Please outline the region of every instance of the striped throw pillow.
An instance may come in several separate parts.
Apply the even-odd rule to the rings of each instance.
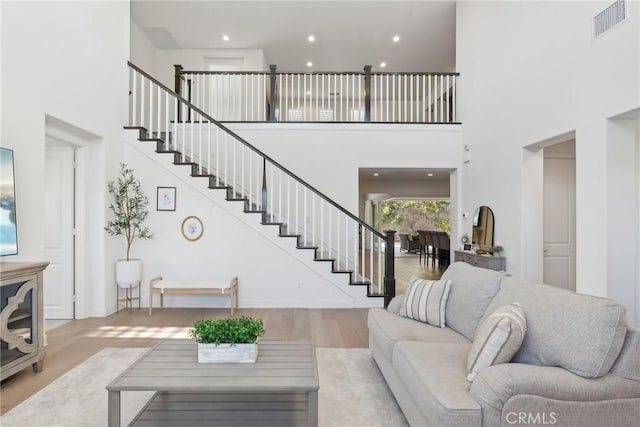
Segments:
[[[445,328],[445,308],[450,289],[451,281],[447,280],[440,280],[436,281],[420,279],[416,277],[411,277],[408,288],[404,295],[403,304],[399,313],[401,316],[421,321],[436,326]]]
[[[468,371],[467,380],[471,382],[482,369],[497,364],[510,362],[513,357],[519,349],[524,339],[527,330],[525,313],[519,303],[512,304],[500,307],[482,322],[478,328],[468,357],[467,366]]]

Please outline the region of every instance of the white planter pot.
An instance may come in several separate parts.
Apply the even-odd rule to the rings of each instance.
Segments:
[[[123,288],[127,288],[130,286],[138,286],[142,278],[142,261],[139,259],[130,259],[129,261],[125,260],[120,260],[116,261],[116,265],[115,280],[118,285]]]
[[[198,343],[198,363],[226,363],[230,362],[235,363],[255,363],[257,356],[257,344],[220,344],[216,346],[216,344],[208,344]]]

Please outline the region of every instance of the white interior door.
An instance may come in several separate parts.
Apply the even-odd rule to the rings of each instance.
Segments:
[[[44,205],[46,221],[45,226],[45,255],[50,264],[44,272],[44,313],[45,319],[74,319],[73,297],[74,293],[74,239],[73,235],[74,221],[74,152],[71,146],[60,144],[52,145],[48,143],[46,153],[45,205]]]
[[[548,158],[545,151],[544,168],[544,273],[543,279],[545,283],[572,290],[576,290],[575,275],[575,252],[575,158]]]

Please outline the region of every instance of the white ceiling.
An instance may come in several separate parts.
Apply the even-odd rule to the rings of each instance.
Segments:
[[[268,64],[276,64],[279,71],[360,71],[367,64],[377,71],[455,72],[455,1],[353,1],[318,0],[280,1],[215,1],[165,1],[131,0],[131,19],[146,33],[158,49],[263,49]],[[316,38],[315,43],[308,43],[307,38],[312,33]],[[391,40],[394,35],[400,35],[400,41],[395,43]],[[313,61],[313,68],[306,67],[307,61]],[[227,42],[222,40],[224,33],[231,39]],[[383,69],[379,64],[383,61],[389,65]]]
[[[359,187],[361,193],[367,194],[369,198],[378,200],[401,199],[450,198],[450,169],[416,168],[359,168]]]

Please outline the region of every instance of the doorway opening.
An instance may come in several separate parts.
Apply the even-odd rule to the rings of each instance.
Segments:
[[[45,252],[51,263],[44,273],[46,284],[44,294],[45,320],[59,320],[82,319],[91,316],[90,304],[93,289],[87,284],[105,283],[100,269],[104,262],[103,252],[100,248],[104,242],[104,234],[101,226],[102,218],[99,213],[104,210],[103,201],[98,195],[104,193],[103,164],[100,137],[47,114],[45,124],[46,182],[42,183],[45,190]]]
[[[575,291],[576,287],[576,170],[575,139],[547,146],[543,150],[543,237],[543,279],[545,283]]]
[[[435,231],[442,230],[450,234],[452,225],[451,174],[450,169],[414,168],[360,168],[359,173],[359,194],[360,198],[359,217],[378,231],[396,230],[394,250],[395,256],[396,294],[402,294],[412,276],[433,280],[439,279],[442,273],[438,265],[426,263],[418,249],[420,244],[413,239],[419,240],[418,231],[427,230]]]

